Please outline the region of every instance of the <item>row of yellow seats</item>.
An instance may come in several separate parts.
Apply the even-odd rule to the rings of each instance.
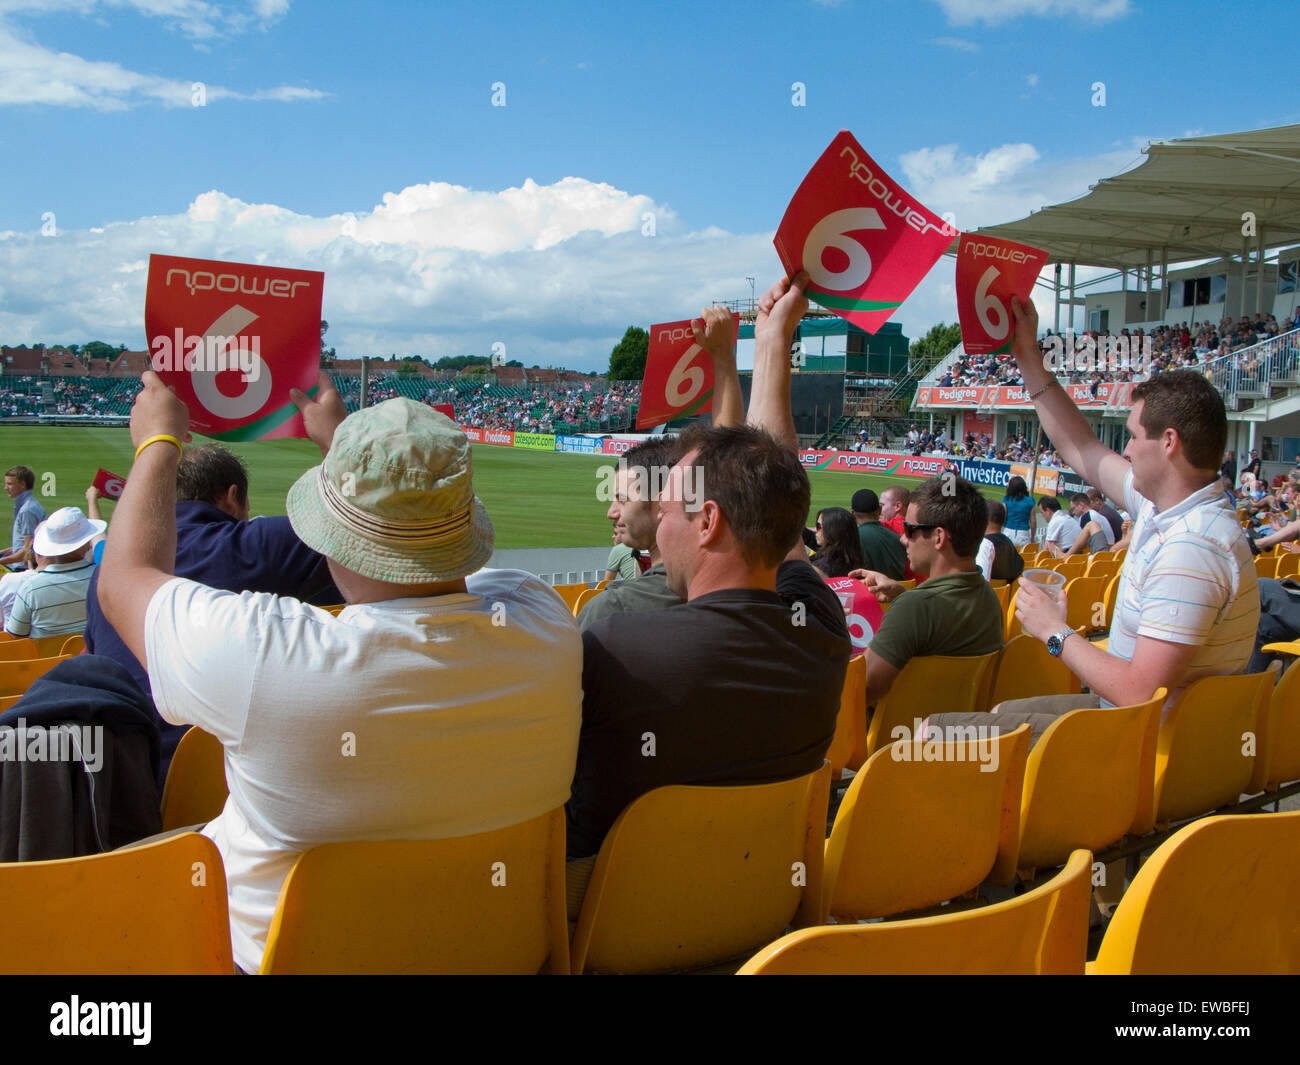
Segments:
[[[1002,824],[995,879],[1002,883],[1063,862],[1074,847],[1101,849],[1128,835],[1143,836],[1157,826],[1210,813],[1247,795],[1270,791],[1300,778],[1300,662],[1296,662],[1273,689],[1271,673],[1207,677],[1189,686],[1161,720],[1163,689],[1146,703],[1103,711],[1080,710],[1063,716],[1048,728],[1029,755],[1022,790],[1014,778],[1015,748],[1010,751],[1014,795],[1007,791],[1005,809],[1018,812],[1018,825]],[[865,668],[861,657],[851,661],[835,736],[827,756],[837,777],[844,768],[870,767],[888,755],[890,741],[913,736],[916,722],[938,712],[969,712],[1021,694],[1014,688],[1049,662],[1064,672],[1044,677],[1045,694],[1068,694],[1077,679],[1049,656],[1042,662],[1041,643],[1023,635],[999,656],[918,658],[907,664],[886,697],[878,703],[869,728],[865,724]],[[855,777],[845,803],[863,784]],[[987,681],[991,670],[997,670],[991,693]],[[989,728],[999,724],[996,715],[988,715]],[[935,692],[943,692],[943,704],[935,703]],[[959,809],[949,796],[948,809]]]
[[[1086,964],[1088,974],[1110,975],[1203,974],[1294,974],[1300,971],[1300,925],[1294,919],[1293,885],[1300,880],[1300,816],[1299,812],[1206,818],[1188,826],[1163,843],[1139,871],[1111,919],[1095,962]],[[1079,849],[1054,879],[1009,901],[971,910],[912,920],[796,931],[763,949],[739,971],[744,975],[854,974],[1079,974],[1083,966],[1091,884],[1091,854]]]
[[[566,604],[576,616],[589,600],[602,591],[612,582],[608,580],[601,580],[594,587],[590,587],[585,583],[579,583],[553,586],[553,590],[560,595]]]
[[[79,654],[85,649],[84,637],[80,634],[48,636],[36,638],[24,637],[16,637],[11,634],[3,633],[0,639],[0,661],[28,660]]]
[[[791,922],[806,930],[765,947],[741,972],[1081,972],[1085,958],[1092,854],[1077,848],[1054,880],[1011,901],[977,910],[861,927],[823,928],[820,822],[826,817],[826,769],[770,786],[658,789],[629,806],[602,846],[572,942],[564,918],[564,811],[496,832],[443,841],[330,844],[302,855],[282,888],[261,971],[319,973],[655,972],[689,969],[731,958],[777,938]],[[225,882],[220,856],[206,837],[190,834],[90,858],[0,866],[3,897],[41,919],[21,923],[9,934],[3,963],[9,971],[43,973],[232,972]],[[1119,905],[1093,972],[1300,972],[1300,927],[1291,917],[1291,888],[1300,874],[1300,813],[1209,818],[1179,832],[1156,851]],[[912,838],[891,859],[921,850]]]
[[[1300,552],[1280,551],[1276,553],[1263,553],[1255,558],[1254,563],[1258,578],[1281,579],[1300,575]]]

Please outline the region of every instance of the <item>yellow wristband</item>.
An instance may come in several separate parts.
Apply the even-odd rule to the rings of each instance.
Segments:
[[[157,434],[144,440],[136,450],[134,459],[138,460],[142,452],[150,445],[159,442],[167,442],[175,445],[178,449],[178,453],[183,455],[183,449],[182,442],[174,436],[166,434]]]

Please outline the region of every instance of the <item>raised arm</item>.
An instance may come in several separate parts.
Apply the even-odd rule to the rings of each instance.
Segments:
[[[139,662],[146,664],[145,618],[154,593],[173,576],[176,547],[176,523],[175,514],[176,474],[181,448],[169,440],[159,440],[139,451],[116,509],[99,578],[98,594],[104,616]],[[130,423],[132,442],[138,448],[151,438],[163,435],[182,442],[190,439],[188,413],[184,405],[151,370],[142,374],[143,387],[132,408]]]
[[[736,336],[734,330],[734,320],[730,312],[718,305],[702,309],[700,318],[692,321],[696,343],[710,355],[714,372],[714,394],[712,410],[712,425],[719,427],[739,425],[744,421],[744,405],[736,364]]]
[[[810,278],[806,271],[801,271],[792,279],[784,277],[759,299],[755,330],[754,367],[747,423],[764,430],[792,449],[797,448],[797,437],[790,402],[790,343],[796,328],[809,307],[803,289]]]
[[[1112,499],[1123,500],[1125,480],[1130,467],[1125,459],[1103,445],[1053,373],[1045,366],[1037,340],[1038,316],[1032,300],[1023,303],[1013,296],[1011,304],[1016,323],[1012,347],[1027,392],[1033,402],[1043,428],[1063,462]]]

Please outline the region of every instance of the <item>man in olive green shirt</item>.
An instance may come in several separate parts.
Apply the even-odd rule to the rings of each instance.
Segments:
[[[975,557],[987,524],[987,507],[976,486],[949,473],[923,482],[910,496],[902,539],[912,569],[930,579],[904,595],[901,585],[876,571],[853,571],[883,600],[895,600],[866,652],[867,685],[866,702],[870,707],[886,694],[906,664],[914,657],[935,655],[978,656],[998,651],[1002,646],[1002,613],[996,596],[977,567]]]
[[[860,489],[852,495],[851,510],[858,525],[858,533],[864,559],[864,569],[878,572],[895,581],[903,580],[907,557],[905,549],[897,533],[881,524],[881,502],[877,494],[869,489]]]

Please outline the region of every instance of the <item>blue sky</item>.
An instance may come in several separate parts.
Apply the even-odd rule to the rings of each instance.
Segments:
[[[325,312],[339,354],[487,354],[497,340],[522,361],[600,369],[625,326],[691,316],[709,299],[748,296],[750,274],[764,287],[780,273],[770,238],[799,180],[839,128],[847,127],[899,182],[964,228],[1004,221],[1086,191],[1089,184],[1138,162],[1147,141],[1300,122],[1300,104],[1275,73],[1258,71],[1259,43],[1289,29],[1290,5],[1116,0],[899,0],[722,4],[370,4],[156,0],[0,0],[0,341],[103,339],[143,347],[144,265],[150,252],[262,261],[326,271]],[[910,336],[954,315],[950,260],[944,260],[895,316]],[[1093,82],[1105,82],[1106,106],[1092,106]],[[805,85],[805,106],[792,106],[793,83]],[[504,106],[492,106],[494,83],[504,85]],[[204,107],[193,106],[195,81],[203,83]],[[51,212],[55,235],[40,233]]]

